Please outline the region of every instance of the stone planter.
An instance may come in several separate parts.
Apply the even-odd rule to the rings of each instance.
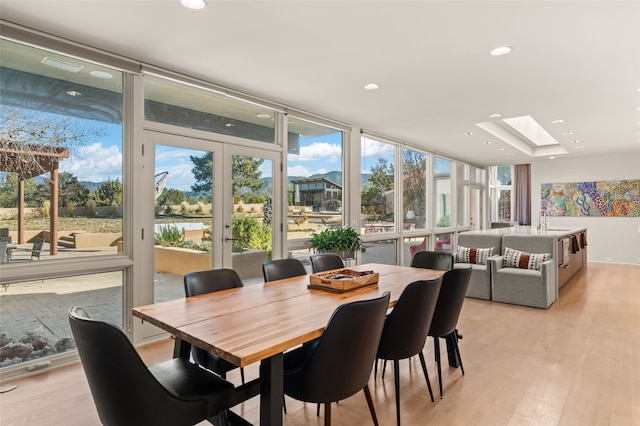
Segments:
[[[211,269],[211,253],[186,248],[154,246],[154,269],[158,271],[181,275],[191,272]]]
[[[211,269],[211,253],[202,251],[185,248],[154,246],[154,266],[155,270],[174,274],[181,275],[191,272]],[[242,279],[257,278],[262,276],[262,263],[267,260],[267,252],[263,250],[248,250],[242,253],[233,253],[232,256],[233,267],[238,273]]]

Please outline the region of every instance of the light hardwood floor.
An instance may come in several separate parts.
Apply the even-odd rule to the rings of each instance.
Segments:
[[[458,327],[464,339],[459,342],[466,375],[462,376],[460,370],[445,367],[443,372],[444,398],[440,399],[437,393],[437,372],[430,338],[424,350],[437,401],[430,402],[417,357],[401,363],[401,409],[403,425],[595,425],[640,426],[640,265],[589,263],[561,290],[559,299],[547,311],[466,298]],[[0,425],[99,425],[99,420],[80,364],[16,381],[18,389],[0,395]],[[370,385],[381,425],[395,425],[395,409],[393,375],[388,372],[384,380],[371,378]],[[363,392],[332,406],[333,425],[367,425],[371,422]],[[286,425],[322,425],[322,417],[316,417],[316,404],[304,404],[287,398],[288,413],[284,417]],[[147,363],[161,362],[172,354],[172,340],[167,340],[139,349]],[[233,410],[258,425],[258,402],[255,398]],[[247,377],[256,377],[257,367],[245,368]],[[231,374],[229,379],[239,384],[239,375]]]

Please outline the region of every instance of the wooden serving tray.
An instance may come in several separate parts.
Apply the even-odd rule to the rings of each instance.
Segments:
[[[356,271],[348,269],[338,269],[318,273],[310,275],[310,282],[309,287],[325,290],[339,292],[344,292],[354,290],[363,287],[377,284],[379,280],[379,274],[372,271]]]

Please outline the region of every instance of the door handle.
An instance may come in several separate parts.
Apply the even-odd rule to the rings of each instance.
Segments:
[[[226,242],[231,241],[235,241],[239,240],[239,238],[235,238],[225,237],[224,240]]]

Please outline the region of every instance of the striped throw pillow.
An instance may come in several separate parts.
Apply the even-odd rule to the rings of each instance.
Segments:
[[[550,253],[544,253],[539,254],[533,253],[529,253],[505,247],[505,250],[503,263],[503,267],[539,270],[541,269],[541,264],[550,258]]]
[[[482,264],[482,265],[486,264],[487,258],[493,256],[493,247],[489,248],[470,248],[459,246],[456,255],[456,262],[461,263]]]

